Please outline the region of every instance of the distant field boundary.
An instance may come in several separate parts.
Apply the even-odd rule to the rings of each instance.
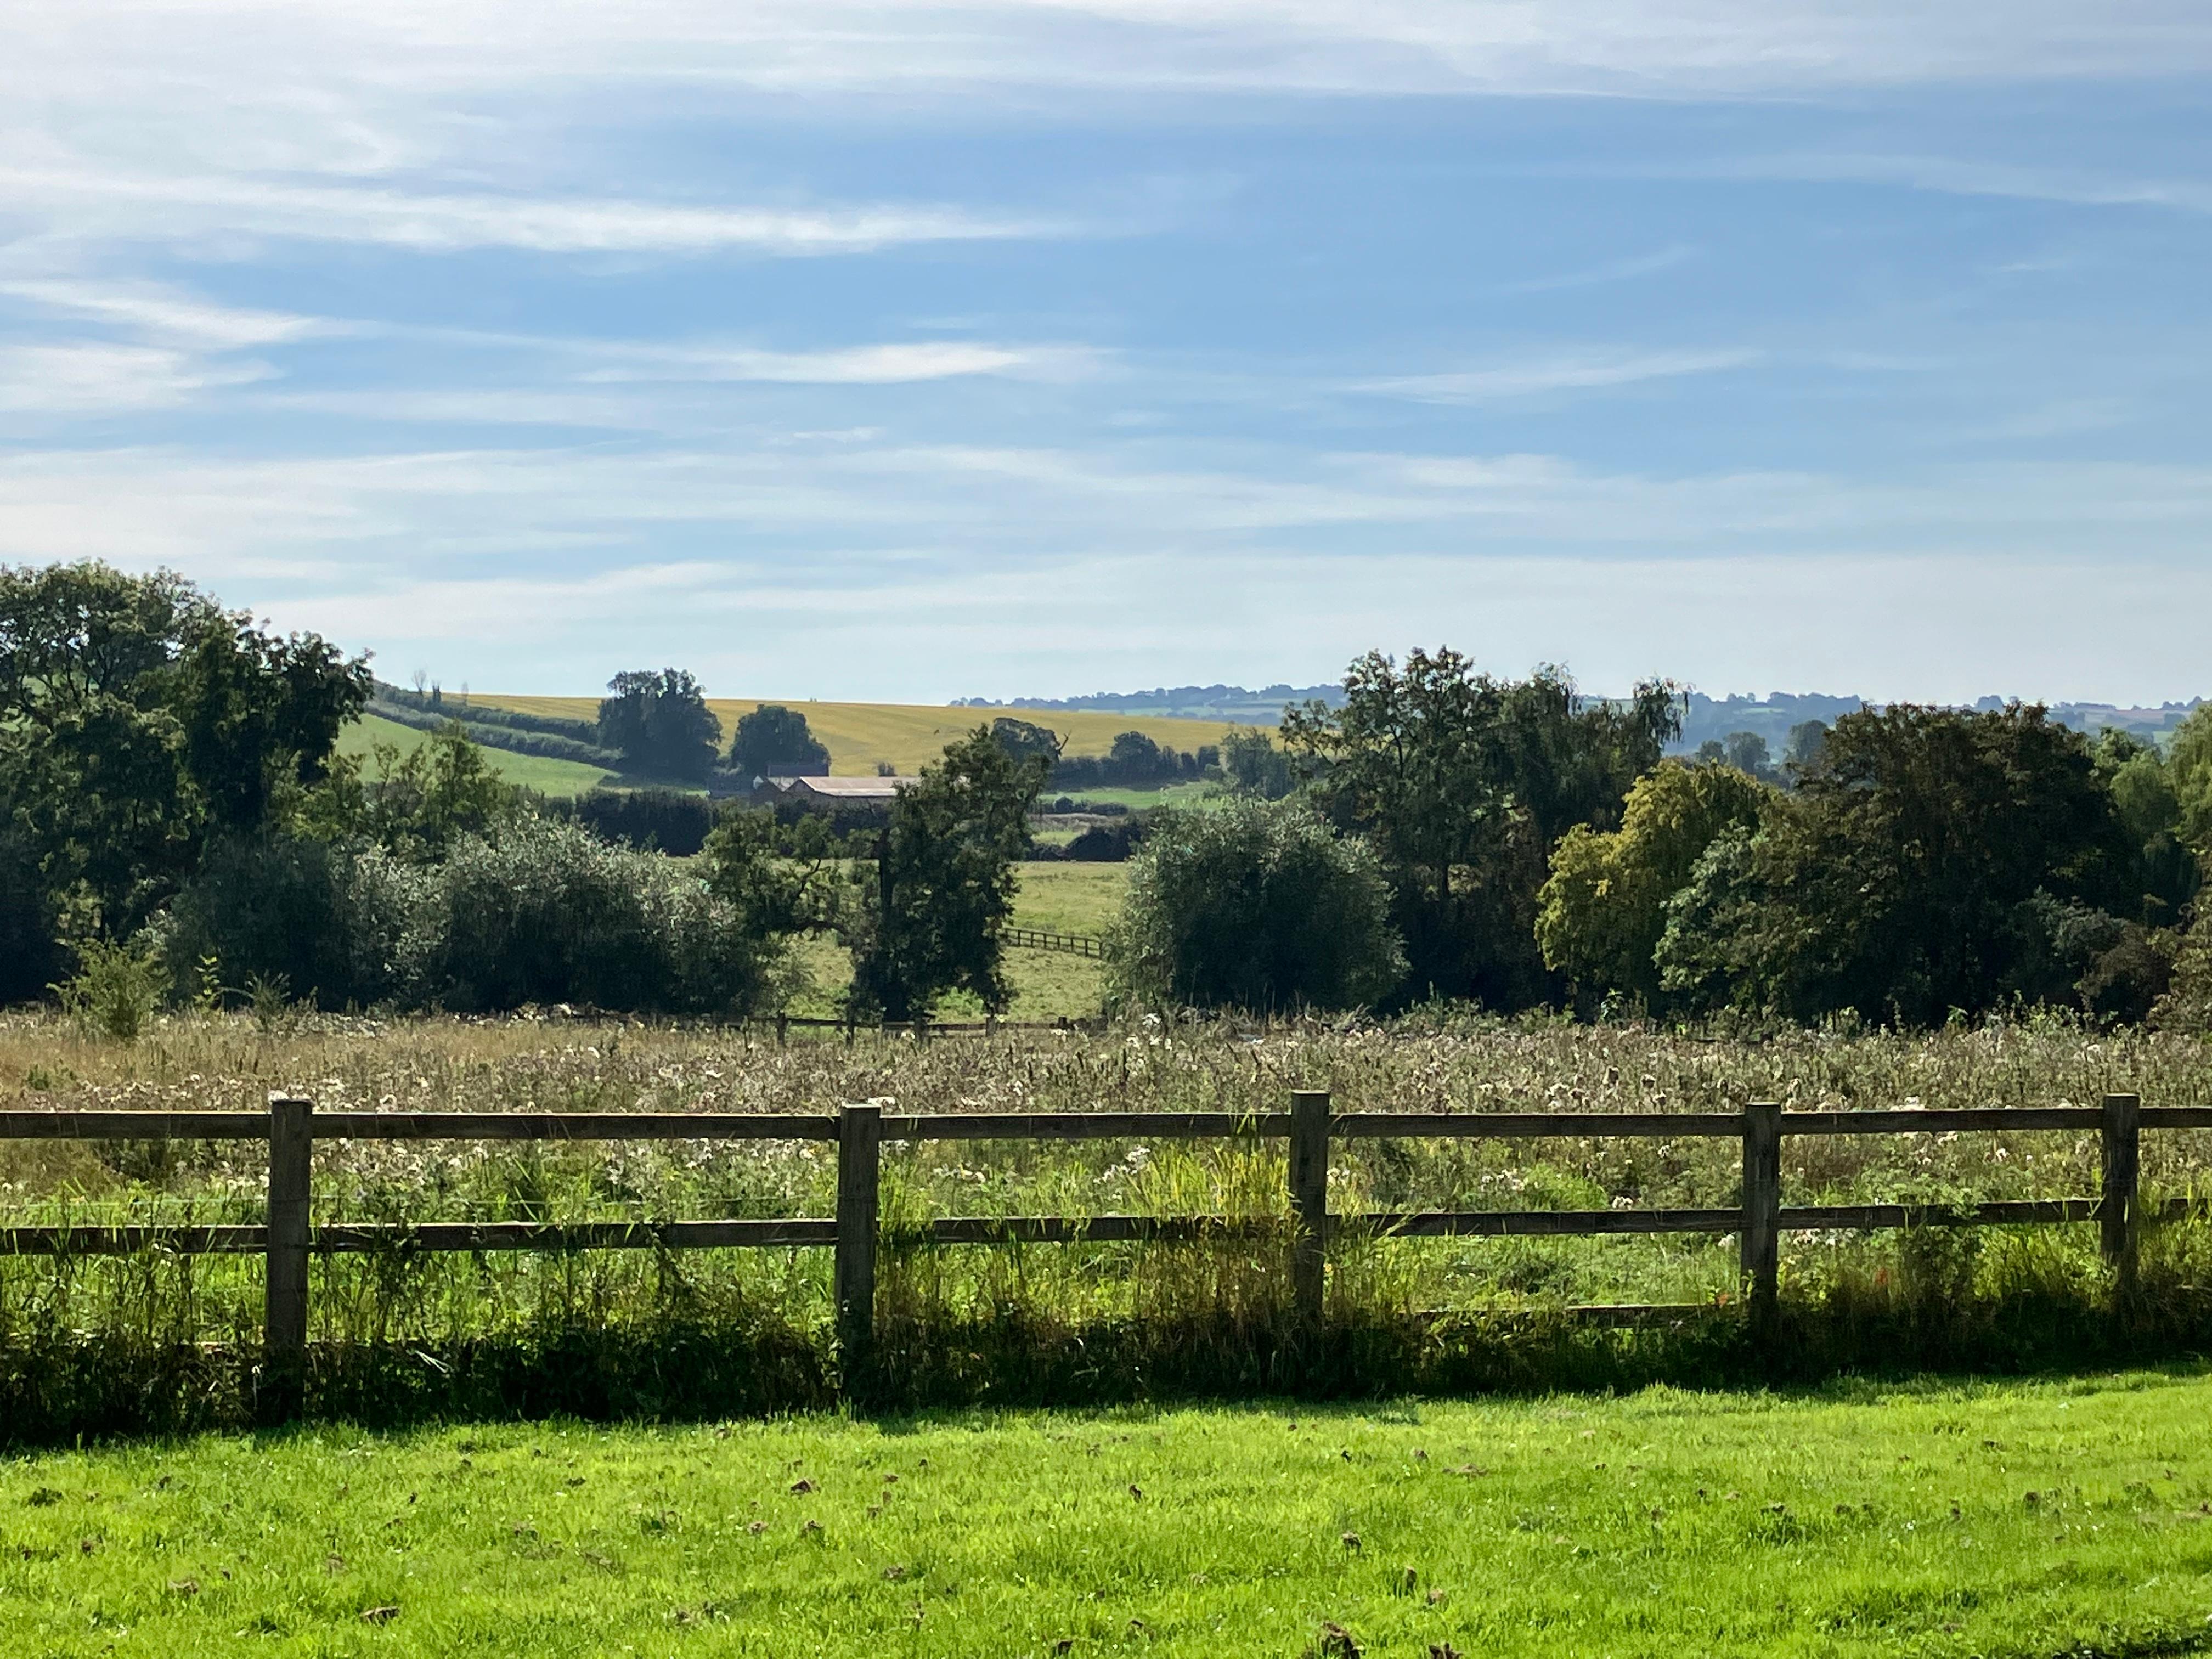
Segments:
[[[1342,1232],[1413,1237],[1735,1233],[1740,1240],[1743,1312],[1752,1341],[1772,1352],[1783,1335],[1778,1312],[1781,1239],[1785,1231],[2097,1223],[2102,1255],[2117,1271],[2120,1307],[2134,1304],[2142,1229],[2196,1212],[2187,1199],[2144,1205],[2138,1190],[2142,1130],[2212,1128],[2212,1108],[2143,1108],[2136,1095],[2106,1095],[2099,1107],[1785,1111],[1778,1103],[1753,1102],[1734,1112],[1334,1112],[1328,1092],[1291,1091],[1288,1112],[886,1113],[879,1104],[845,1104],[835,1114],[315,1111],[310,1099],[273,1094],[267,1111],[0,1110],[0,1140],[264,1140],[270,1148],[265,1224],[195,1228],[33,1226],[0,1228],[0,1252],[21,1255],[246,1253],[265,1256],[262,1412],[275,1421],[301,1414],[307,1370],[311,1259],[340,1252],[832,1248],[838,1346],[848,1376],[866,1375],[876,1342],[882,1142],[1272,1138],[1289,1141],[1287,1215],[951,1216],[902,1226],[896,1237],[930,1244],[997,1244],[1283,1237],[1291,1240],[1290,1304],[1302,1343],[1325,1335],[1325,1273],[1329,1239]],[[312,1225],[313,1154],[318,1139],[817,1141],[837,1146],[836,1216],[580,1224],[519,1221]],[[1330,1213],[1330,1142],[1337,1137],[1524,1140],[1563,1138],[1735,1138],[1741,1142],[1743,1199],[1740,1207]],[[1780,1152],[1784,1137],[2000,1132],[2091,1132],[2100,1136],[2101,1192],[2094,1197],[1983,1202],[1784,1206]],[[1601,1310],[1610,1322],[1696,1310],[1622,1305]]]
[[[1029,720],[1060,734],[1070,756],[1105,755],[1120,732],[1139,730],[1159,743],[1188,753],[1205,744],[1218,744],[1237,722],[1122,714],[1107,712],[823,702],[794,699],[708,698],[708,707],[720,720],[726,747],[739,719],[766,703],[779,703],[806,716],[811,733],[830,749],[832,775],[873,776],[881,763],[908,776],[939,757],[945,744],[1001,716]],[[542,715],[590,720],[597,715],[596,696],[566,697],[472,693],[470,702]],[[453,711],[466,718],[465,706]]]

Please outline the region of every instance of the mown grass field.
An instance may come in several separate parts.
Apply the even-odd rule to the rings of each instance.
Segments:
[[[1079,1414],[1025,1413],[601,1429],[547,1422],[380,1437],[337,1427],[260,1438],[216,1437],[20,1458],[0,1467],[0,1651],[27,1655],[566,1655],[931,1656],[2149,1656],[2200,1651],[2212,1638],[2212,1379],[2190,1370],[2000,1385],[1843,1385],[1805,1395],[1643,1394],[1349,1409],[1298,1405]]]
[[[604,769],[570,761],[520,754],[486,745],[481,749],[484,760],[503,781],[550,797],[568,797],[584,793],[615,775]],[[366,760],[378,743],[392,744],[404,757],[428,740],[429,733],[371,714],[349,724],[341,731],[337,747],[340,753]]]
[[[1030,720],[1062,735],[1070,755],[1105,754],[1117,733],[1141,730],[1159,743],[1186,751],[1218,742],[1232,726],[1227,723],[1085,712],[978,708],[769,699],[804,713],[812,732],[830,751],[832,773],[842,775],[873,775],[886,763],[900,774],[911,775],[940,757],[945,745],[1000,714]],[[508,696],[477,693],[473,701],[539,714],[587,720],[596,719],[598,698]],[[720,718],[726,746],[738,719],[757,708],[764,699],[710,698],[709,708]]]

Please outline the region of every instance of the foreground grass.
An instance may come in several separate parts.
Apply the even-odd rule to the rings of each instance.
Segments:
[[[40,1456],[0,1466],[0,1650],[19,1655],[260,1653],[911,1655],[1350,1653],[1322,1637],[1334,1622],[1370,1654],[2142,1654],[2190,1651],[2212,1640],[2212,1378],[2178,1373],[1998,1386],[1842,1387],[1809,1396],[1644,1395],[1358,1411],[1295,1407],[612,1430],[538,1424],[382,1437],[342,1430]]]

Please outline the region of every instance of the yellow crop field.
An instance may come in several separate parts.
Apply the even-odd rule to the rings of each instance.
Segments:
[[[1084,711],[962,708],[940,706],[785,701],[785,705],[805,714],[811,731],[830,749],[833,775],[873,775],[883,763],[908,775],[939,757],[946,743],[1000,714],[1032,720],[1060,734],[1070,755],[1104,754],[1118,733],[1133,729],[1184,752],[1219,741],[1232,727],[1229,723]],[[472,701],[543,715],[593,720],[599,702],[595,697],[529,696],[477,693]],[[726,745],[739,717],[757,708],[764,700],[714,698],[708,704],[721,721]]]

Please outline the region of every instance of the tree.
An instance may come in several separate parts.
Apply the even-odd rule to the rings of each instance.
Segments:
[[[2140,904],[2126,906],[2130,916],[2151,926],[2171,925],[2196,896],[2203,876],[2198,856],[2178,838],[2185,815],[2174,767],[2169,766],[2155,747],[2118,728],[2106,728],[2093,748],[2097,774],[2110,792],[2114,809],[2131,845],[2139,849],[2132,884]]]
[[[1527,1007],[1551,1000],[1558,989],[1534,942],[1534,908],[1552,848],[1576,823],[1614,828],[1627,789],[1680,728],[1677,696],[1669,684],[1645,684],[1624,704],[1585,702],[1563,672],[1548,668],[1519,683],[1495,680],[1448,648],[1410,653],[1401,670],[1389,656],[1372,652],[1351,665],[1340,709],[1314,702],[1285,712],[1284,744],[1318,775],[1313,787],[1321,808],[1340,829],[1370,836],[1394,889],[1394,914],[1410,959],[1409,990],[1475,998],[1494,1007]]]
[[[790,776],[827,775],[831,758],[826,746],[812,735],[804,714],[780,705],[764,704],[738,720],[729,757],[730,769],[748,781],[757,776],[781,775]]]
[[[1789,730],[1785,744],[1784,763],[1795,773],[1810,772],[1818,766],[1826,742],[1829,727],[1822,721],[1813,720],[1793,724]]]
[[[1727,766],[1669,763],[1646,773],[1627,793],[1620,830],[1607,833],[1579,825],[1569,830],[1553,854],[1550,876],[1539,895],[1536,936],[1547,965],[1566,975],[1586,996],[1626,992],[1656,1012],[1668,1003],[1655,956],[1668,923],[1667,902],[1685,886],[1709,846],[1730,831],[1756,828],[1771,792],[1744,772]]]
[[[2212,860],[2212,702],[2200,703],[2178,727],[2166,758],[2179,808],[2177,835],[2180,841],[2202,859]]]
[[[1760,781],[1772,781],[1776,775],[1765,738],[1758,733],[1747,731],[1729,733],[1725,739],[1723,757],[1727,766]]]
[[[1231,729],[1221,744],[1221,766],[1235,793],[1266,800],[1279,799],[1288,795],[1295,784],[1289,756],[1276,747],[1267,732],[1255,728]]]
[[[1148,1004],[1239,1007],[1251,1011],[1364,1007],[1392,992],[1406,969],[1403,953],[1389,919],[1390,890],[1373,849],[1364,840],[1340,838],[1308,805],[1243,800],[1212,811],[1162,810],[1134,862],[1111,971],[1120,995]]]
[[[342,727],[361,715],[373,684],[366,658],[344,659],[338,649],[313,633],[279,638],[254,630],[241,614],[204,626],[177,665],[173,703],[181,730],[184,761],[219,832],[252,833],[266,821],[273,793],[322,781]]]
[[[621,753],[627,769],[652,776],[685,781],[704,781],[711,773],[719,750],[720,724],[708,706],[698,682],[690,672],[667,668],[661,671],[629,671],[617,674],[608,685],[611,695],[598,705],[598,730],[600,744]]]
[[[1049,766],[1059,762],[1064,748],[1064,741],[1056,732],[1044,726],[1013,717],[1000,716],[994,719],[990,726],[993,737],[1017,762],[1041,758]]]
[[[1659,952],[1663,986],[1687,995],[1765,1007],[1808,1019],[1846,1008],[1870,1019],[1920,1024],[1941,1022],[1954,1008],[1979,1012],[2015,994],[2036,1000],[2067,992],[2111,932],[2107,907],[2125,902],[2133,852],[2083,737],[2047,720],[2044,709],[2014,704],[2001,711],[1967,713],[1899,705],[1839,717],[1818,761],[1790,796],[1771,803],[1759,832],[1717,839],[1677,897]]]
[[[1117,781],[1135,785],[1154,781],[1172,767],[1172,763],[1164,763],[1163,746],[1142,731],[1132,730],[1118,733],[1113,739],[1106,759],[1109,775]]]
[[[339,729],[365,702],[369,682],[366,659],[346,659],[314,635],[277,637],[257,629],[246,613],[228,613],[173,572],[134,576],[92,562],[0,570],[0,799],[20,848],[35,860],[48,907],[72,937],[124,937],[143,925],[191,871],[209,836],[254,833],[280,794],[289,797],[325,776]]]
[[[1004,1008],[1011,994],[1003,975],[1001,933],[1018,885],[1014,866],[1028,842],[1028,817],[1046,781],[1048,765],[1040,756],[1017,762],[984,726],[945,748],[943,759],[897,793],[878,840],[873,878],[862,884],[848,939],[854,958],[854,1004],[894,1022],[927,1017],[945,993],[960,988],[972,992],[993,1012]]]

